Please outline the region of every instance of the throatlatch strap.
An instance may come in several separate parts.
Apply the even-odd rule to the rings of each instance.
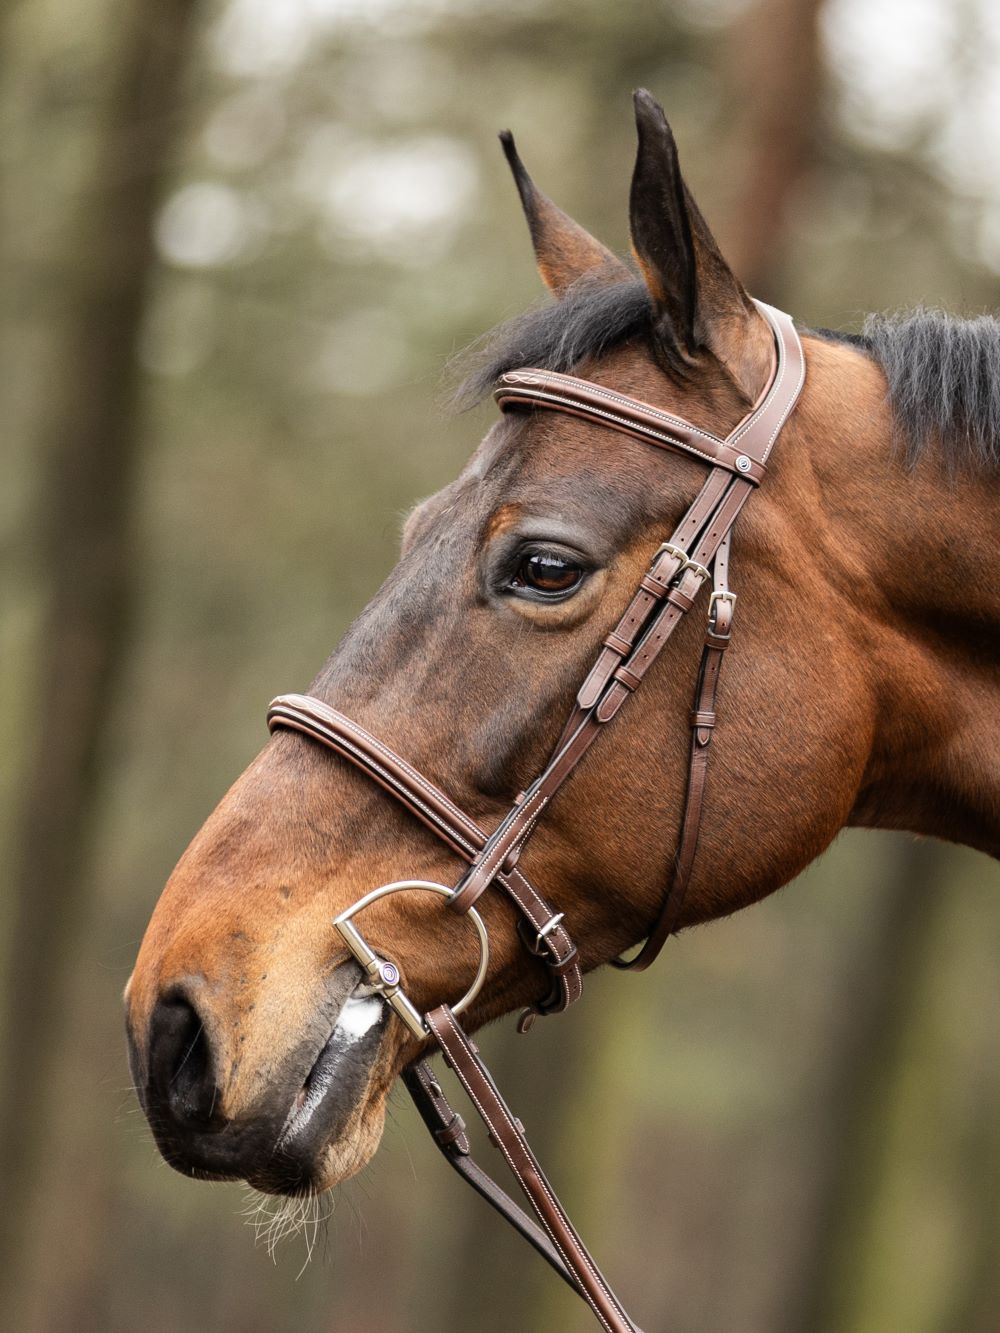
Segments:
[[[658,916],[638,953],[634,957],[612,960],[613,965],[623,970],[643,971],[650,966],[679,922],[695,860],[704,805],[710,747],[716,720],[716,697],[724,653],[730,642],[735,596],[729,589],[727,576],[731,529],[720,547],[713,566],[714,580],[713,596],[691,716],[691,741],[688,772],[679,840],[672,873]]]

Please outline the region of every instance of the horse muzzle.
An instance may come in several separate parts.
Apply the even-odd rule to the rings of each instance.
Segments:
[[[127,1024],[130,1062],[135,1085],[158,1147],[167,1162],[185,1175],[212,1180],[244,1179],[263,1192],[293,1194],[322,1189],[358,1169],[371,1156],[356,1143],[387,1026],[388,1010],[363,982],[360,969],[350,961],[333,970],[304,1033],[283,1051],[288,1034],[274,1034],[267,1058],[249,1069],[241,1019],[219,1003],[217,990],[201,976],[181,976],[162,988],[141,1034],[130,1018]]]

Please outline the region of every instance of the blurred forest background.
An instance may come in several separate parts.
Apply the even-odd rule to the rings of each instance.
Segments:
[[[646,84],[668,108],[697,197],[748,286],[814,324],[857,328],[864,311],[925,301],[973,314],[1000,305],[1000,7],[981,0],[266,0],[12,0],[0,10],[3,469],[0,748],[3,754],[2,1039],[0,1054],[0,1326],[23,1333],[340,1333],[362,1326],[530,1333],[591,1328],[562,1285],[445,1170],[401,1095],[376,1162],[331,1202],[308,1265],[302,1235],[267,1253],[241,1219],[242,1189],[191,1183],[161,1166],[128,1086],[119,998],[151,906],[184,844],[262,742],[267,699],[306,682],[395,560],[400,513],[455,474],[490,416],[449,417],[440,410],[443,363],[482,330],[540,297],[524,225],[494,134],[508,124],[542,187],[616,249],[625,250],[627,188],[634,148],[629,90]],[[996,1333],[1000,1313],[1000,875],[985,858],[912,839],[848,834],[794,886],[750,912],[676,940],[649,977],[597,976],[579,1009],[516,1040],[511,1023],[486,1034],[486,1054],[610,1277],[649,1333]],[[619,1134],[596,1139],[613,1108]]]

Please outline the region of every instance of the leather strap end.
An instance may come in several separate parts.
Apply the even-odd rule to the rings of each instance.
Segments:
[[[585,679],[577,694],[577,703],[580,709],[587,711],[596,704],[622,655],[608,646],[602,649],[597,660]]]
[[[614,653],[621,657],[625,657],[631,651],[632,645],[632,641],[620,634],[616,630],[611,630],[604,640],[604,645]]]
[[[612,687],[603,698],[596,709],[595,716],[598,722],[605,723],[613,718],[628,696],[630,692],[620,681],[615,681]]]

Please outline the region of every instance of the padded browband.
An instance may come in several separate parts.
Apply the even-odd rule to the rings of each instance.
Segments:
[[[689,454],[701,462],[717,466],[758,483],[764,475],[764,467],[745,453],[730,446],[725,441],[649,404],[571,375],[537,369],[507,372],[499,380],[493,396],[503,411],[522,406],[552,409],[598,423],[657,446]]]
[[[788,315],[756,302],[776,336],[768,385],[750,411],[724,439],[672,413],[588,380],[555,371],[532,368],[507,372],[500,377],[493,395],[502,411],[523,407],[551,409],[592,421],[659,447],[687,454],[703,463],[722,468],[756,485],[762,480],[769,451],[801,387],[804,361]]]

